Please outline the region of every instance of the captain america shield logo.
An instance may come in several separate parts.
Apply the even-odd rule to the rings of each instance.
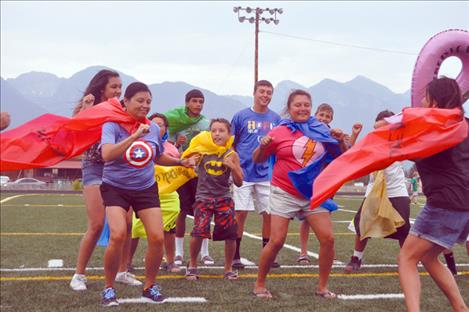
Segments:
[[[153,151],[151,147],[147,142],[138,140],[132,143],[130,147],[126,151],[124,155],[124,159],[132,166],[137,168],[141,168],[145,166],[152,160],[153,156]]]

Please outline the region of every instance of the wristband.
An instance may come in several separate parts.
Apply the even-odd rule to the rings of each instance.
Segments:
[[[183,166],[183,159],[179,159],[178,162],[178,166]]]

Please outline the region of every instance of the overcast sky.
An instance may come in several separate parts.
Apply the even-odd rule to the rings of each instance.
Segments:
[[[418,53],[427,40],[436,33],[451,28],[469,29],[469,2],[266,2],[239,1],[235,2],[149,2],[98,1],[52,2],[14,2],[1,0],[1,77],[12,78],[29,71],[45,71],[67,78],[84,68],[95,65],[104,65],[121,71],[149,84],[167,81],[182,81],[223,94],[250,95],[253,81],[254,47],[254,24],[239,23],[237,15],[233,11],[233,6],[270,7],[283,8],[279,25],[261,24],[259,39],[259,78],[271,80],[275,84],[283,80],[292,80],[308,87],[326,78],[344,82],[363,75],[387,86],[395,92],[404,92],[410,88],[412,70]],[[447,75],[456,75],[460,66],[454,59],[444,70]],[[347,47],[348,45],[396,51],[392,52]],[[342,45],[321,43],[316,40],[334,42]]]

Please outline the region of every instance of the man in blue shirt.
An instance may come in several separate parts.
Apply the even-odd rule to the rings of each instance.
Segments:
[[[249,211],[256,211],[263,216],[262,236],[264,247],[270,238],[270,214],[268,205],[270,193],[270,187],[269,166],[268,162],[255,164],[252,160],[252,153],[258,146],[261,138],[266,135],[274,127],[280,122],[280,116],[268,108],[270,102],[273,94],[273,86],[269,81],[261,80],[255,84],[253,93],[254,103],[252,107],[244,109],[235,114],[232,120],[232,132],[235,137],[234,146],[240,157],[241,166],[243,170],[244,179],[242,187],[234,187],[233,195],[233,199],[235,203],[236,216],[238,224],[237,241],[237,246],[232,268],[244,268],[244,264],[240,261],[240,245],[244,228],[245,221]],[[278,263],[274,262],[273,267],[279,267]]]

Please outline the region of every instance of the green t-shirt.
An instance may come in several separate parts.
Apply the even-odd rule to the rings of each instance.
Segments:
[[[412,186],[412,190],[413,192],[417,192],[418,190],[418,182],[417,178],[411,178],[410,181]]]
[[[183,151],[187,149],[192,138],[198,134],[203,131],[209,130],[209,120],[204,117],[204,118],[201,119],[196,123],[178,132],[172,133],[170,133],[168,140],[172,142],[176,142],[178,136],[182,135],[186,136],[186,142],[178,150]]]

